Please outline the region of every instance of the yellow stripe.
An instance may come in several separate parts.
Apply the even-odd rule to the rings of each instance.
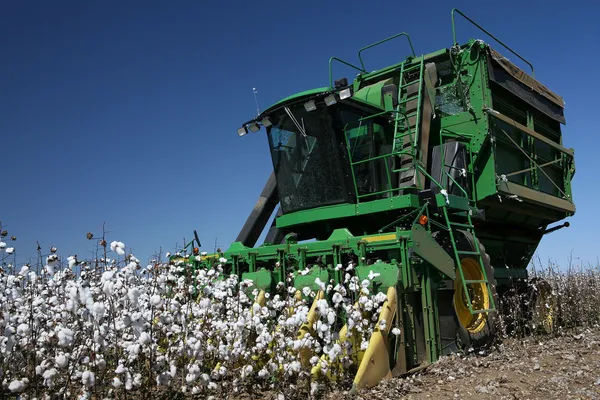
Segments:
[[[395,233],[393,234],[387,234],[375,236],[367,237],[366,237],[362,239],[368,242],[376,242],[383,241],[396,240],[396,235]]]

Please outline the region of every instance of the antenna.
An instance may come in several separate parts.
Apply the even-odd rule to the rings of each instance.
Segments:
[[[253,91],[254,97],[257,111],[257,115],[261,114],[260,113],[257,97],[258,92],[256,88],[254,86]]]

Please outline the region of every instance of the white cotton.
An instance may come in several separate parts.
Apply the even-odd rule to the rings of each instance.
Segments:
[[[7,247],[5,246],[7,246],[5,242],[0,241],[0,249],[3,249]]]
[[[147,332],[142,332],[140,335],[139,339],[138,337],[138,343],[142,345],[144,345],[151,342],[151,338],[150,336]]]
[[[329,325],[333,325],[335,322],[336,318],[336,314],[331,309],[327,314],[327,321]]]
[[[300,372],[301,369],[301,365],[299,361],[294,361],[290,363],[289,368],[291,371],[296,373]]]
[[[95,382],[95,377],[93,372],[91,371],[87,371],[87,370],[83,372],[82,377],[82,382],[85,386],[90,387],[94,386]]]
[[[162,301],[160,295],[156,294],[152,296],[151,295],[150,301],[151,305],[155,307],[159,307],[162,303]]]
[[[380,276],[380,273],[373,272],[373,270],[370,270],[369,275],[368,273],[368,278],[369,280],[373,280],[376,277]]]
[[[63,354],[62,354],[55,358],[55,363],[58,368],[63,368],[67,365],[68,361],[67,357]]]
[[[50,264],[45,265],[44,268],[48,275],[54,275],[54,265],[49,263]]]
[[[105,307],[103,303],[101,302],[97,302],[93,304],[92,311],[94,316],[98,319],[102,318],[104,316],[105,312]]]
[[[391,332],[393,334],[397,336],[400,335],[401,332],[399,328],[395,327],[394,327]]]
[[[112,382],[113,387],[118,388],[122,386],[122,382],[121,381],[118,377],[114,377],[113,380],[113,384]]]
[[[123,242],[116,241],[112,241],[110,245],[111,250],[114,251],[118,248],[124,248],[125,246]]]
[[[444,189],[443,188],[440,192],[445,198],[446,200],[446,204],[449,204],[449,199],[448,192]]]
[[[30,331],[29,325],[27,324],[20,324],[17,328],[17,334],[22,337],[25,337]]]
[[[14,392],[18,392],[22,391],[25,387],[26,386],[24,382],[20,380],[14,380],[10,383],[9,388],[9,390],[14,393]]]
[[[51,368],[51,369],[45,371],[42,376],[46,380],[52,380],[58,373],[58,372],[55,368]]]
[[[335,306],[336,305],[337,305],[343,301],[343,296],[339,293],[337,292],[333,294],[332,300]]]
[[[25,265],[21,268],[21,269],[19,273],[19,275],[23,276],[27,275],[27,274],[29,271],[29,266]]]
[[[315,279],[315,283],[319,286],[321,290],[325,291],[325,286],[326,286],[324,282],[318,277]]]
[[[59,345],[62,346],[67,346],[71,344],[73,340],[74,332],[71,330],[67,328],[62,328],[58,333]]]
[[[126,372],[128,370],[121,364],[119,364],[115,371],[116,374],[121,374]]]
[[[72,256],[70,256],[67,258],[68,262],[68,267],[72,269],[77,263],[77,259],[74,257]]]
[[[383,320],[379,321],[379,326],[380,330],[385,330],[387,325],[386,320],[382,319]]]
[[[129,289],[128,294],[129,300],[135,305],[137,305],[138,299],[141,294],[141,293],[136,287]]]
[[[8,254],[13,254],[15,250],[13,247],[8,247],[10,248],[6,248],[5,252]]]

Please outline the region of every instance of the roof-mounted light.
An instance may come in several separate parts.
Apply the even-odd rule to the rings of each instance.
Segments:
[[[313,111],[317,108],[314,100],[309,100],[308,102],[304,103],[304,107],[307,112]]]
[[[253,122],[249,124],[248,123],[248,127],[250,131],[254,133],[260,130],[260,127],[257,122]]]
[[[324,101],[327,106],[331,106],[337,103],[335,96],[335,94],[331,94],[324,98]]]
[[[348,88],[341,90],[339,93],[340,100],[344,100],[348,98],[352,97],[352,91],[351,87],[348,87]]]
[[[268,118],[270,117],[265,117],[261,122],[262,125],[266,128],[272,125],[272,123],[270,119]]]
[[[248,132],[245,126],[243,126],[237,130],[238,134],[238,136],[242,137],[243,136],[247,134]]]

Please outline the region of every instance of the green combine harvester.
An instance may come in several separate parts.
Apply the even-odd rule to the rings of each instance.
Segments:
[[[371,271],[380,274],[372,280],[371,290],[388,296],[379,317],[402,327],[399,343],[389,333],[392,323],[374,333],[366,350],[360,354],[354,382],[356,388],[373,386],[386,377],[413,371],[458,348],[478,347],[489,343],[495,334],[493,322],[500,296],[510,289],[528,284],[527,267],[543,235],[569,225],[556,223],[576,213],[570,184],[575,171],[573,149],[563,147],[561,124],[565,124],[563,99],[534,78],[533,65],[455,8],[452,12],[453,46],[429,54],[417,56],[407,33],[401,33],[358,50],[358,65],[333,57],[329,61],[329,86],[297,93],[274,104],[237,130],[240,137],[265,129],[274,169],[237,239],[227,250],[193,262],[195,267],[211,267],[210,257],[226,257],[229,271],[253,282],[261,291],[257,303],[291,272],[309,269],[309,274],[296,276],[293,286],[299,290],[307,286],[317,294],[312,302],[325,297],[315,280],[341,282],[343,272],[334,267],[354,262],[354,273],[363,281]],[[411,52],[402,62],[369,73],[363,58],[365,51],[395,38],[407,40]],[[461,16],[501,44],[503,48],[532,68],[528,74],[479,39],[460,45],[456,42],[455,15]],[[333,63],[340,63],[357,71],[355,79],[333,79]],[[274,213],[264,244],[255,246]],[[307,321],[316,318],[314,302]]]

